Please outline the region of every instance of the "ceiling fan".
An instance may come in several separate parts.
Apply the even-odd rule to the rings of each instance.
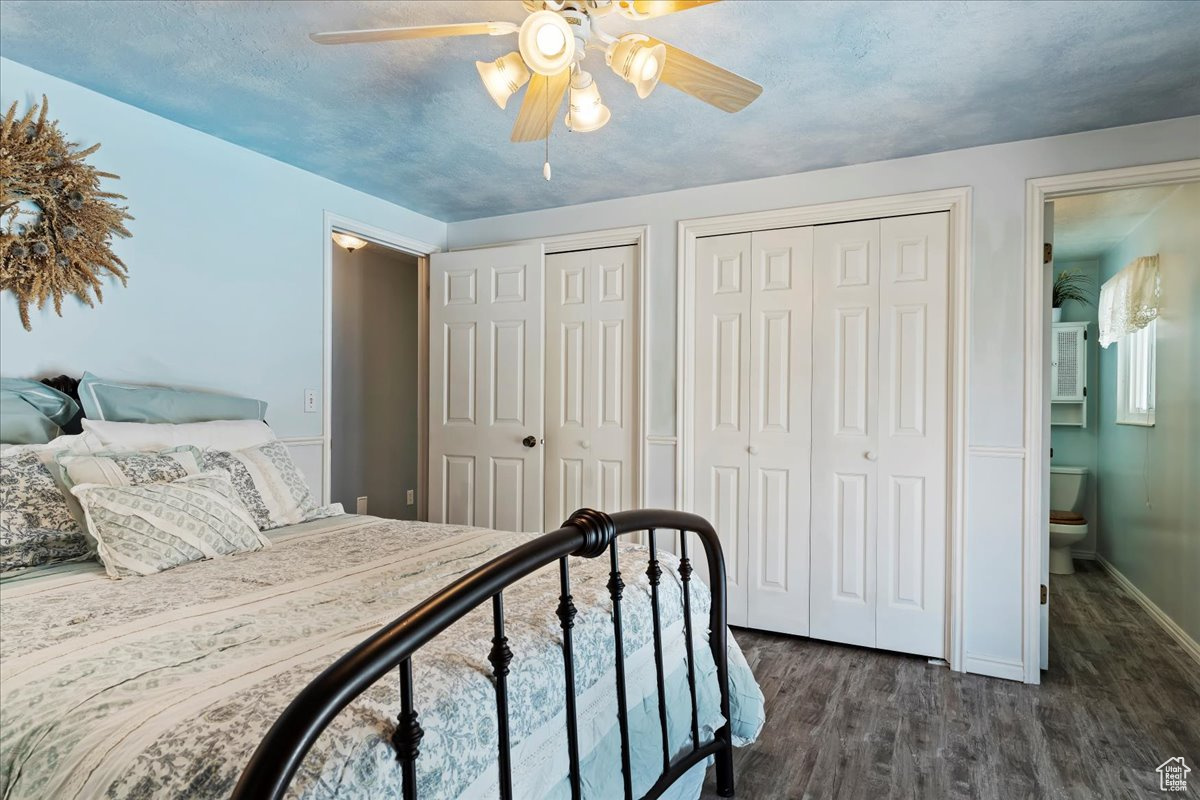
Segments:
[[[495,102],[504,110],[510,98],[529,83],[510,139],[519,143],[548,139],[564,96],[569,96],[565,126],[573,132],[591,132],[605,126],[612,112],[604,105],[593,76],[582,67],[589,50],[601,53],[611,71],[632,85],[640,98],[647,98],[660,81],[731,114],[745,108],[762,93],[762,86],[658,39],[638,33],[608,34],[598,22],[614,14],[633,20],[649,19],[709,4],[719,0],[521,0],[529,14],[521,25],[510,22],[462,23],[317,33],[309,38],[322,45],[481,35],[518,35],[518,49],[492,62],[475,62],[483,84]],[[548,157],[543,170],[547,180],[551,179]]]

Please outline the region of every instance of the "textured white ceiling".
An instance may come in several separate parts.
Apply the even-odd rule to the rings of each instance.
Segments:
[[[1054,258],[1057,263],[1098,258],[1106,251],[1121,242],[1170,195],[1179,190],[1180,186],[1155,186],[1121,190],[1062,198],[1054,201]]]
[[[731,0],[639,24],[612,19],[610,31],[642,29],[762,83],[765,93],[744,112],[730,116],[663,85],[643,102],[593,54],[588,62],[613,113],[610,125],[593,134],[570,134],[559,124],[550,142],[554,181],[541,180],[542,143],[512,145],[508,137],[519,103],[500,111],[481,88],[473,61],[498,57],[514,47],[513,37],[477,37],[322,48],[306,38],[313,31],[444,22],[524,19],[520,2],[261,2],[0,0],[0,53],[25,64],[440,219],[457,220],[1155,120],[1200,113],[1200,2],[763,2]]]

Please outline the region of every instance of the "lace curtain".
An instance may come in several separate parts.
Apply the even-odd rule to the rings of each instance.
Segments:
[[[1158,255],[1136,259],[1102,285],[1099,300],[1099,323],[1100,345],[1105,348],[1128,334],[1141,329],[1157,318],[1160,293]]]

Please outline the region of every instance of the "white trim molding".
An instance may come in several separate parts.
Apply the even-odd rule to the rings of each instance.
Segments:
[[[376,227],[326,210],[323,216],[323,363],[322,386],[322,462],[321,493],[325,502],[329,502],[331,491],[332,448],[332,397],[333,391],[332,370],[333,348],[333,248],[332,235],[335,231],[348,233],[394,250],[399,250],[418,257],[418,286],[425,289],[418,295],[418,337],[419,361],[418,388],[418,430],[428,430],[427,407],[428,385],[428,325],[420,326],[420,320],[428,320],[428,255],[441,250],[439,246]],[[418,516],[422,516],[428,483],[419,471],[418,504]],[[427,463],[427,452],[420,452],[419,463]],[[418,448],[427,448],[427,442],[419,436]]]
[[[947,526],[950,534],[947,550],[947,659],[953,671],[974,671],[964,658],[965,497],[967,452],[966,437],[968,382],[968,325],[972,230],[972,188],[955,188],[679,221],[678,228],[677,269],[677,462],[676,469],[678,506],[686,510],[692,507],[690,479],[694,447],[691,424],[693,416],[694,309],[693,284],[697,239],[701,237],[947,211],[950,219],[950,258],[948,399],[948,440],[949,484],[947,494]],[[1001,671],[1005,676],[1011,671],[1007,666]],[[999,674],[993,667],[984,673]]]
[[[1185,631],[1109,561],[1097,552],[1094,557],[1101,565],[1132,598],[1141,605],[1160,627],[1179,644],[1194,661],[1196,666],[1200,667],[1200,644]]]
[[[1025,318],[1025,347],[1024,450],[1032,456],[1025,461],[1024,488],[1025,502],[1022,538],[1023,658],[1025,683],[1040,683],[1040,590],[1043,561],[1049,557],[1044,546],[1043,527],[1048,526],[1049,512],[1048,497],[1044,495],[1043,486],[1048,485],[1049,453],[1042,427],[1043,408],[1049,403],[1048,387],[1044,385],[1044,367],[1047,356],[1043,325],[1047,305],[1044,284],[1046,266],[1043,261],[1044,207],[1048,200],[1072,195],[1089,194],[1124,188],[1175,184],[1200,180],[1200,159],[1187,160],[1099,171],[1029,179],[1026,184],[1024,295],[1026,299]]]

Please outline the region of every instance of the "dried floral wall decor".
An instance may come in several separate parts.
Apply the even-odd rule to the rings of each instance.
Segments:
[[[16,117],[17,102],[5,114],[0,134],[0,291],[11,291],[17,299],[21,321],[26,330],[31,330],[30,306],[41,309],[49,298],[60,317],[65,296],[74,295],[90,307],[102,299],[102,279],[110,274],[126,285],[127,267],[111,250],[112,236],[130,237],[124,223],[133,217],[113,201],[126,199],[121,195],[101,190],[101,178],[118,179],[117,175],[100,171],[84,160],[99,149],[99,143],[84,149],[66,139],[55,121],[47,121],[48,105],[45,95],[40,105],[34,103],[21,118]]]

